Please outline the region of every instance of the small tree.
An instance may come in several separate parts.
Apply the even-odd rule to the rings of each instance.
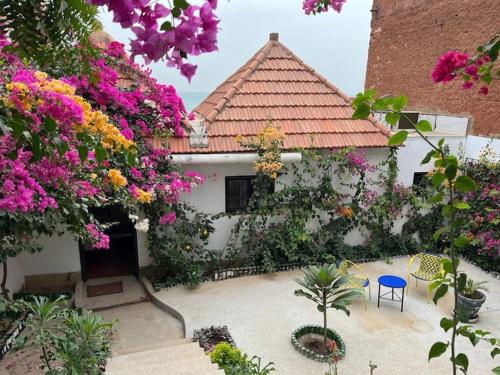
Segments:
[[[353,299],[363,295],[362,291],[358,288],[351,288],[349,282],[349,276],[340,274],[337,268],[334,264],[326,265],[320,266],[312,266],[305,269],[303,279],[295,279],[298,284],[303,287],[306,291],[299,289],[293,293],[297,296],[303,296],[315,302],[319,311],[323,313],[323,329],[324,327],[323,342],[325,350],[327,352],[327,309],[332,308],[344,311],[348,316],[350,312],[347,307]]]

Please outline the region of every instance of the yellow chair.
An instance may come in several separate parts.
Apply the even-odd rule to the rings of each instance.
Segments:
[[[428,282],[432,280],[436,275],[440,273],[442,269],[441,260],[441,256],[425,253],[419,253],[410,258],[407,268],[408,269],[407,282],[408,286],[407,291],[407,295],[410,288],[410,276],[414,277],[416,281],[416,285],[418,288],[418,280],[423,280]],[[418,267],[414,272],[413,267],[416,260],[418,260]],[[428,289],[428,304],[430,300],[430,292]]]
[[[369,300],[371,300],[371,289],[369,279],[366,275],[362,267],[353,262],[348,260],[343,260],[340,264],[338,268],[340,274],[349,276],[349,281],[352,286],[357,287],[363,290],[363,298],[365,310],[367,308],[366,301],[366,297],[365,288],[368,287],[369,293]],[[350,273],[349,270],[354,269],[356,273]]]

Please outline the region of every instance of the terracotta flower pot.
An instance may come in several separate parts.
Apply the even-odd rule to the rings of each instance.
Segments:
[[[472,323],[477,322],[478,318],[478,313],[486,298],[485,294],[479,291],[475,291],[475,293],[471,296],[465,296],[461,294],[458,295],[458,302],[459,310],[463,311],[468,320],[462,323]]]

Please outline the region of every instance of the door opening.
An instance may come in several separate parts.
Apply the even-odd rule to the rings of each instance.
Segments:
[[[110,236],[110,245],[109,249],[96,249],[87,243],[80,243],[80,253],[82,280],[86,281],[87,279],[129,275],[133,275],[138,276],[139,271],[137,245],[137,235],[133,224],[124,210],[118,204],[92,209],[92,213],[99,222],[104,223],[113,224],[104,232]]]

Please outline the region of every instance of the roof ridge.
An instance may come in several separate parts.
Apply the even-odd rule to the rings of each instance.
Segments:
[[[306,63],[292,51],[287,47],[278,41],[278,42],[287,52],[291,54],[291,56],[300,62],[308,71],[314,75],[325,85],[331,89],[335,91],[335,93],[344,99],[346,103],[350,105],[351,99],[347,96],[334,85],[330,82],[322,75],[313,68]],[[385,135],[390,135],[391,131],[381,124],[375,120],[375,118],[370,114],[367,119],[368,120]]]
[[[249,65],[241,74],[236,82],[232,84],[228,91],[224,94],[222,98],[206,117],[205,119],[208,123],[212,122],[224,106],[236,93],[241,87],[248,78],[262,62],[265,58],[271,49],[274,44],[280,42],[276,41],[270,40],[241,67],[245,67],[248,63]]]

